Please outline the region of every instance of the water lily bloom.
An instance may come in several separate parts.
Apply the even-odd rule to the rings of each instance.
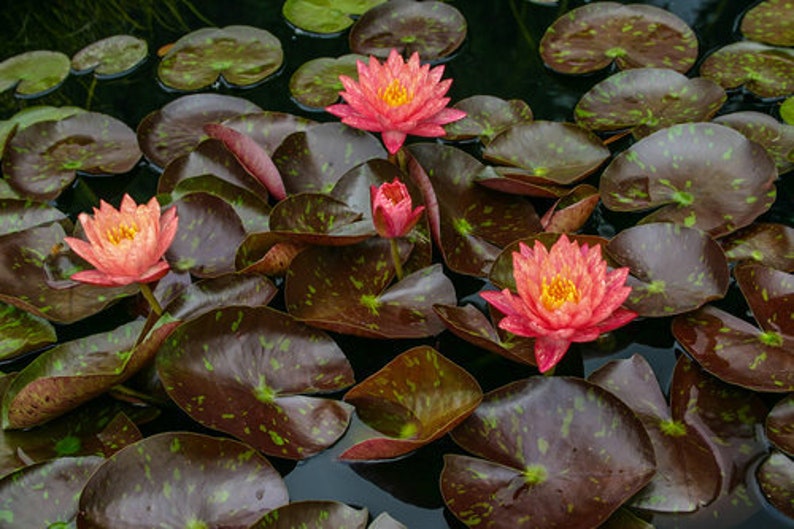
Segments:
[[[161,215],[161,209],[155,197],[146,204],[137,204],[130,196],[124,194],[119,211],[104,201],[100,201],[100,209],[95,208],[93,217],[83,212],[78,217],[88,241],[66,236],[65,241],[75,253],[93,265],[96,269],[80,271],[70,276],[73,280],[97,285],[114,286],[136,283],[144,284],[159,279],[169,271],[169,264],[162,258],[175,237],[178,221],[175,208],[170,208]]]
[[[361,61],[357,62],[358,82],[343,74],[340,79],[345,89],[339,93],[346,102],[329,106],[326,111],[341,118],[342,122],[352,127],[373,132],[380,132],[388,152],[393,155],[401,148],[408,134],[426,137],[437,137],[446,135],[442,125],[459,120],[467,115],[464,111],[446,108],[450,99],[445,97],[452,79],[441,81],[444,66],[438,66],[432,69],[427,65],[420,65],[419,55],[415,52],[406,63],[396,50],[392,49],[385,63],[381,64],[375,57],[370,56],[368,66]]]
[[[501,328],[519,336],[535,338],[535,355],[538,367],[542,373],[550,370],[561,360],[572,342],[586,342],[594,340],[601,334],[627,324],[638,315],[634,312],[621,307],[632,289],[624,284],[629,271],[626,267],[608,271],[599,246],[580,245],[563,234],[548,251],[541,242],[536,240],[533,249],[520,242],[520,252],[513,252],[513,272],[518,294],[514,294],[507,289],[481,293],[483,298],[506,316],[498,323]]]
[[[381,237],[391,239],[404,236],[411,231],[418,221],[425,208],[421,206],[413,208],[412,200],[406,186],[396,178],[390,183],[384,183],[380,186],[371,186],[370,191],[373,222],[377,232]]]

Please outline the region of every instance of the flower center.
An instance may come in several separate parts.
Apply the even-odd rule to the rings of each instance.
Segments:
[[[579,299],[579,293],[577,288],[573,281],[558,274],[548,283],[544,277],[542,284],[541,301],[546,309],[552,311],[557,309],[565,303],[568,302],[578,303]]]
[[[128,224],[123,222],[107,230],[106,235],[108,240],[115,245],[119,245],[124,240],[134,240],[135,236],[139,230],[138,226],[134,223]]]
[[[385,103],[391,107],[401,106],[411,102],[413,99],[413,94],[409,93],[406,87],[397,79],[393,79],[385,89],[381,88],[378,92],[378,95]]]

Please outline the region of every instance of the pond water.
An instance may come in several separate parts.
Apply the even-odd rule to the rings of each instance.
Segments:
[[[56,49],[70,55],[88,43],[116,33],[130,33],[146,39],[152,51],[201,26],[245,24],[267,29],[281,40],[287,58],[280,73],[252,89],[238,90],[218,85],[213,91],[247,98],[267,110],[284,111],[322,121],[334,121],[332,115],[303,109],[289,98],[288,82],[293,71],[309,58],[348,54],[347,37],[316,38],[294,31],[282,19],[279,0],[240,0],[233,2],[171,0],[147,1],[112,0],[89,9],[79,3],[59,2],[56,10],[21,1],[5,8],[0,16],[4,30],[0,43],[3,58],[34,49]],[[454,101],[477,94],[488,94],[507,99],[522,99],[529,104],[537,120],[572,121],[572,109],[583,93],[609,71],[580,78],[555,74],[543,66],[536,48],[546,28],[562,13],[587,2],[561,0],[555,5],[540,5],[524,0],[456,0],[449,2],[461,11],[470,25],[463,47],[446,62],[446,76],[455,79],[449,94]],[[296,464],[281,463],[291,499],[332,499],[369,509],[373,516],[386,512],[412,529],[464,528],[444,507],[437,481],[443,463],[440,454],[461,451],[446,437],[398,461],[350,464],[338,462],[337,456],[356,441],[362,427],[356,419],[341,442],[318,456]],[[82,106],[117,117],[134,128],[143,117],[181,95],[164,89],[156,80],[157,60],[152,56],[141,68],[127,77],[93,83],[91,76],[71,76],[58,90],[35,100],[18,100],[8,93],[0,94],[0,119],[6,119],[24,106],[35,104]],[[588,374],[608,360],[640,353],[650,361],[663,388],[669,383],[676,355],[680,353],[669,331],[670,318],[637,321],[628,332],[615,332],[610,344],[593,343],[577,347],[585,361],[566,359],[560,367],[561,373]],[[708,51],[738,39],[737,20],[753,2],[748,0],[658,0],[646,2],[677,14],[698,33],[702,58]],[[155,194],[158,173],[144,163],[128,175],[79,183],[56,200],[60,208],[71,213],[83,211],[95,196],[116,200],[124,191],[140,197]],[[775,511],[763,499],[754,480],[749,479],[747,501],[759,506],[743,519],[654,515],[651,522],[658,528],[794,528],[794,522]],[[528,376],[533,371],[482,352],[445,333],[436,341],[426,341],[466,368],[478,372],[478,380],[486,391],[522,376]],[[351,358],[358,381],[413,344],[406,341],[393,344],[339,336],[339,343]],[[609,237],[633,219],[598,209],[584,230]],[[790,208],[794,191],[790,180],[778,188],[778,204],[765,218],[794,227],[794,208]],[[111,317],[104,315],[58,330],[61,341],[112,326]],[[755,109],[774,114],[775,102],[734,94],[723,110]],[[472,299],[484,281],[456,277],[459,298]],[[157,424],[166,428],[184,418],[171,416]],[[617,352],[601,355],[600,347]],[[8,372],[20,364],[0,367]]]

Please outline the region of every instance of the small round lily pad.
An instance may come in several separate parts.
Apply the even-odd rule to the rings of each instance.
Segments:
[[[343,75],[356,79],[357,75],[356,61],[365,59],[364,55],[349,54],[336,58],[323,57],[311,60],[301,65],[294,73],[290,79],[290,93],[295,100],[302,105],[314,109],[321,109],[336,102],[339,98],[339,91],[344,88],[338,76]]]
[[[132,71],[145,61],[148,51],[148,46],[145,40],[129,35],[116,35],[92,43],[76,53],[71,59],[71,66],[75,73],[86,73],[92,71],[98,79],[108,79],[122,76]]]
[[[36,50],[23,53],[5,60],[0,65],[0,93],[15,87],[17,97],[28,98],[39,97],[55,89],[63,83],[70,71],[70,58],[61,52],[42,50]]]
[[[785,46],[794,46],[794,10],[789,0],[764,0],[747,11],[741,21],[740,30],[747,39],[772,45]]]
[[[361,15],[371,8],[387,0],[286,0],[282,8],[282,14],[288,22],[301,30],[314,33],[327,35],[342,32],[354,23],[353,17]]]

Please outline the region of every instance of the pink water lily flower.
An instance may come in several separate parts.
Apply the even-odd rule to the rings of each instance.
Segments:
[[[467,115],[463,110],[445,108],[451,99],[444,97],[450,87],[451,79],[441,81],[445,66],[438,66],[432,69],[427,65],[421,65],[418,54],[414,53],[406,63],[396,50],[392,49],[385,63],[381,64],[375,57],[370,56],[369,65],[357,61],[358,82],[345,75],[339,77],[345,89],[340,94],[346,102],[329,106],[326,111],[341,118],[342,122],[354,128],[374,132],[380,132],[388,152],[393,155],[401,148],[408,134],[426,137],[438,137],[446,135],[442,125],[459,120]]]
[[[624,267],[608,271],[599,246],[580,245],[563,234],[548,251],[541,242],[536,240],[533,249],[520,242],[520,252],[513,252],[513,272],[518,296],[508,290],[484,292],[480,295],[506,316],[498,323],[501,328],[519,336],[535,338],[535,355],[538,367],[542,373],[550,370],[561,360],[572,342],[586,342],[594,340],[601,334],[627,324],[638,315],[634,312],[621,307],[631,291],[631,287],[625,285],[629,269]]]
[[[412,200],[406,186],[396,178],[390,183],[384,183],[380,186],[371,186],[370,191],[373,222],[377,232],[381,237],[390,239],[404,236],[410,232],[416,224],[425,208],[421,206],[413,208]]]
[[[125,194],[119,210],[101,200],[99,209],[95,208],[93,217],[83,212],[78,216],[88,241],[66,236],[65,241],[75,253],[93,265],[96,269],[77,272],[70,277],[74,280],[102,286],[116,286],[137,283],[143,284],[157,280],[168,272],[170,265],[162,258],[175,237],[178,221],[175,208],[170,208],[161,215],[161,209],[155,197],[146,204],[138,205],[130,196]]]

